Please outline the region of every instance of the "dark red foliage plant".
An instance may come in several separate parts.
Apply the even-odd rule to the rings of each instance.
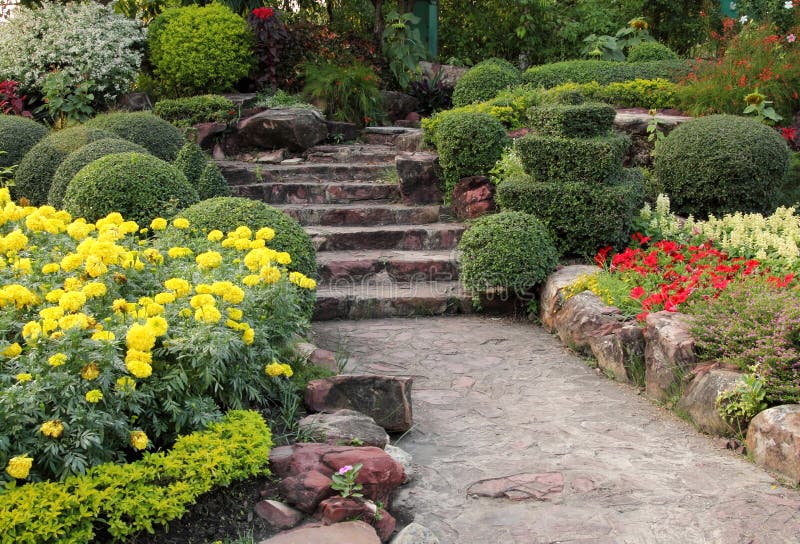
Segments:
[[[24,101],[27,97],[23,95],[19,96],[19,83],[12,80],[4,80],[0,82],[0,113],[8,115],[18,115],[31,118],[31,113],[24,109]]]
[[[280,11],[270,7],[260,7],[252,10],[248,15],[247,20],[255,35],[255,51],[258,61],[258,74],[255,79],[258,86],[262,88],[268,85],[274,89],[278,87],[279,81],[278,74],[282,55],[289,41],[289,33],[281,18]]]

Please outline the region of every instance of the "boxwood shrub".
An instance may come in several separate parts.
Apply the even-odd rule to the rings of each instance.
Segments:
[[[25,117],[12,115],[0,115],[0,151],[5,152],[0,154],[0,168],[19,164],[24,156],[33,146],[47,135],[47,128],[43,125]]]
[[[516,69],[497,62],[485,62],[470,69],[459,79],[454,88],[452,99],[454,106],[458,107],[489,100],[493,98],[503,89],[520,83],[520,74]]]
[[[643,42],[631,48],[628,53],[627,61],[631,63],[670,60],[676,60],[680,58],[674,51],[667,46],[658,42],[653,41],[649,42]]]
[[[619,178],[610,184],[575,182],[537,182],[528,177],[521,177],[505,180],[498,186],[496,201],[502,209],[522,211],[536,216],[551,232],[559,253],[570,255],[591,256],[601,247],[608,245],[623,247],[628,240],[632,223],[644,201],[643,174],[638,170],[624,170]]]
[[[536,128],[538,132],[552,136],[575,137],[585,138],[607,134],[612,128],[616,112],[612,106],[600,103],[585,103],[581,104],[558,104],[538,106],[530,109],[528,114],[532,128]]]
[[[219,168],[213,161],[208,161],[202,172],[197,185],[197,190],[201,200],[205,200],[211,198],[223,196],[230,196],[231,192],[230,187]]]
[[[210,158],[195,142],[187,142],[180,150],[173,164],[178,167],[184,174],[191,185],[197,188],[201,176]]]
[[[786,175],[790,161],[790,152],[783,138],[774,130],[753,119],[729,115],[712,115],[687,122],[674,129],[660,145],[654,164],[655,173],[664,190],[670,196],[674,210],[680,214],[704,218],[709,214],[718,215],[737,212],[751,212],[768,213],[774,209],[779,190]]]
[[[558,254],[550,234],[538,219],[526,213],[511,211],[505,211],[500,213],[481,217],[464,233],[459,244],[460,258],[460,278],[465,287],[477,295],[498,288],[514,292],[522,293],[546,279],[547,275],[554,271],[558,262]]]
[[[203,122],[226,122],[232,119],[236,113],[236,108],[233,102],[220,95],[201,95],[197,96],[161,100],[156,102],[154,106],[154,113],[163,119],[177,126],[186,127]]]
[[[63,206],[64,195],[70,181],[84,166],[104,156],[118,153],[133,152],[148,154],[147,150],[135,143],[115,137],[98,140],[92,142],[69,154],[55,172],[47,197],[47,203],[59,209]]]
[[[603,102],[619,107],[641,107],[661,109],[674,108],[677,103],[676,94],[679,84],[663,79],[636,79],[632,81],[610,83],[606,85],[602,85],[596,82],[584,83],[565,83],[549,89],[543,93],[542,100],[547,103],[565,103],[564,96],[578,94],[582,95],[585,99]]]
[[[179,129],[149,112],[119,112],[100,115],[88,121],[85,126],[103,130],[113,133],[122,138],[138,144],[147,149],[151,154],[165,161],[174,161],[185,142],[183,135]]]
[[[569,138],[531,133],[516,141],[517,150],[527,173],[536,181],[545,182],[577,182],[600,183],[619,175],[624,155],[630,144],[630,140],[626,135],[614,134],[589,138]]]
[[[140,153],[121,153],[106,156],[94,161],[79,171],[69,183],[63,200],[64,208],[75,216],[84,217],[89,221],[95,221],[113,212],[119,212],[126,218],[143,225],[149,224],[152,219],[159,216],[167,217],[179,210],[198,202],[199,198],[197,192],[178,168],[153,156]]]
[[[522,82],[549,88],[569,82],[580,83],[588,83],[594,81],[604,85],[609,83],[629,81],[637,79],[655,79],[659,78],[676,81],[689,73],[689,65],[687,61],[677,60],[655,61],[631,63],[595,60],[572,60],[531,67],[522,74]]]

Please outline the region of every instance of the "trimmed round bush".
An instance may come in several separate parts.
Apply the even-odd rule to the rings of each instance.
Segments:
[[[139,153],[122,153],[106,156],[94,161],[79,171],[68,185],[63,202],[65,209],[75,216],[81,216],[93,222],[112,212],[119,212],[126,218],[145,226],[156,216],[169,217],[177,211],[199,201],[197,192],[188,182],[182,172],[174,166],[151,155]]]
[[[213,161],[209,161],[204,168],[198,181],[197,189],[201,200],[223,196],[231,196],[230,186],[217,165]]]
[[[100,115],[88,121],[85,126],[104,130],[142,146],[155,156],[166,161],[174,161],[185,142],[183,135],[180,130],[169,123],[149,112],[119,112]]]
[[[116,137],[110,132],[81,125],[52,133],[41,140],[26,153],[15,172],[12,193],[15,199],[26,197],[33,205],[38,206],[46,203],[53,177],[57,169],[69,154],[92,142],[103,139]]]
[[[131,152],[149,154],[147,150],[135,143],[115,137],[94,141],[69,154],[56,170],[47,197],[48,204],[60,209],[62,206],[67,187],[74,176],[84,167],[90,163],[102,157],[113,154]]]
[[[630,139],[627,135],[614,133],[590,138],[569,138],[531,133],[516,141],[516,147],[526,172],[537,181],[546,182],[561,182],[574,181],[602,183],[620,174],[625,153],[630,145]]]
[[[218,197],[205,200],[181,211],[178,216],[188,219],[192,227],[205,232],[217,229],[226,233],[234,230],[242,224],[254,230],[264,227],[271,227],[276,233],[275,237],[268,246],[278,251],[286,251],[292,255],[292,263],[287,267],[311,277],[316,277],[316,253],[310,238],[297,221],[278,209],[259,201],[238,197]]]
[[[574,137],[591,137],[607,134],[612,129],[616,111],[612,106],[606,104],[593,102],[595,103],[565,104],[557,104],[538,106],[529,109],[528,114],[532,127],[543,133],[555,136]]]
[[[448,196],[457,182],[464,177],[487,174],[493,167],[510,141],[504,126],[496,119],[487,114],[469,112],[465,111],[446,116],[436,131],[436,145],[439,155],[440,164],[443,170]]]
[[[654,165],[654,171],[665,192],[669,195],[676,213],[704,218],[709,214],[719,215],[736,212],[751,213],[769,213],[774,209],[779,189],[789,166],[790,152],[785,141],[775,130],[753,119],[729,115],[713,115],[690,121],[679,126],[668,135],[659,146]]]
[[[674,51],[667,46],[658,42],[653,41],[651,42],[643,42],[631,48],[628,53],[627,61],[632,63],[641,62],[672,60],[676,60],[680,57]]]
[[[510,68],[494,62],[489,62],[474,67],[465,73],[456,83],[453,93],[452,100],[455,107],[465,106],[475,102],[480,102],[492,99],[503,89],[520,83],[520,73],[514,68]]]
[[[207,163],[209,162],[209,158],[197,144],[193,142],[187,142],[180,150],[173,164],[181,169],[189,182],[196,187],[205,168]]]
[[[638,79],[664,79],[672,81],[677,81],[688,74],[690,70],[690,65],[687,61],[679,60],[669,60],[631,63],[614,61],[592,60],[571,60],[530,67],[521,76],[522,82],[546,88],[551,88],[567,83],[590,83],[594,81],[602,85],[617,82],[632,81]]]
[[[515,72],[519,77],[520,73],[518,68],[513,64],[509,61],[505,59],[496,57],[490,57],[492,58],[485,59],[480,62],[473,67],[488,65],[493,65],[498,66],[503,69],[510,72]]]
[[[23,157],[33,146],[47,135],[47,128],[43,125],[25,117],[9,115],[0,115],[0,150],[6,153],[0,153],[0,168],[19,164]]]
[[[148,39],[155,75],[169,92],[182,96],[230,91],[237,81],[248,75],[253,63],[253,47],[254,39],[250,28],[244,19],[223,5],[214,3],[202,7],[194,5],[168,10],[154,21],[157,30],[149,34]]]
[[[549,273],[554,271],[558,262],[558,253],[550,234],[542,223],[532,215],[522,212],[506,211],[494,215],[484,216],[477,220],[463,235],[459,244],[460,256],[460,278],[465,287],[474,293],[482,293],[498,288],[521,293],[544,281]]]

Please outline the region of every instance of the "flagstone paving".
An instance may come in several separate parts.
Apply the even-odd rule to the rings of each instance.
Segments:
[[[640,395],[636,389],[610,381],[565,349],[556,338],[531,323],[481,316],[315,322],[316,342],[322,348],[342,351],[350,356],[346,372],[413,376],[414,428],[396,443],[413,455],[418,469],[416,479],[404,489],[392,509],[413,508],[416,521],[432,529],[445,544],[523,543],[750,544],[779,544],[800,542],[800,492],[781,485],[767,473]],[[514,479],[481,482],[510,476]]]

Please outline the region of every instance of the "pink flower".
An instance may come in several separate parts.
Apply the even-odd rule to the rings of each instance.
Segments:
[[[338,470],[338,474],[340,475],[344,475],[353,469],[354,468],[350,465],[347,465],[342,467]]]
[[[792,43],[796,41],[797,37],[793,34],[790,34],[786,36],[786,39],[788,43]]]

